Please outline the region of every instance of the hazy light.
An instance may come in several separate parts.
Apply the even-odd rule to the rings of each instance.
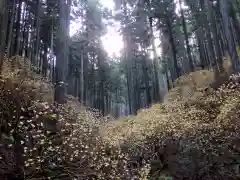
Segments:
[[[121,51],[123,48],[123,39],[119,32],[119,31],[121,27],[119,22],[113,21],[113,25],[107,27],[107,34],[101,37],[101,38],[104,48],[110,57],[114,57],[115,56],[119,57],[121,55]],[[113,0],[100,0],[100,2],[103,6],[108,8],[114,11],[114,7],[115,5]],[[80,22],[72,22],[70,26],[70,36],[74,35],[75,32],[81,27]],[[157,55],[160,55],[161,53],[161,48],[157,46],[159,46],[160,42],[159,38],[155,38],[154,40],[157,47]],[[154,33],[155,37],[160,33],[154,28]],[[150,57],[153,58],[153,54],[150,50]]]
[[[107,29],[107,34],[101,38],[104,48],[110,57],[116,56],[120,56],[120,52],[123,47],[122,37],[118,32],[118,31],[120,27],[119,23],[116,22],[115,21],[113,26],[108,26]],[[72,22],[70,26],[70,36],[73,36],[77,31],[80,27],[80,22]],[[100,0],[100,2],[103,6],[108,8],[112,10],[114,10],[114,1],[112,0]]]

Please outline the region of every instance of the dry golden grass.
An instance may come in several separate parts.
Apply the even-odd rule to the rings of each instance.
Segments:
[[[53,99],[44,93],[53,93],[52,85],[28,70],[28,65],[22,67],[22,58],[17,59],[18,68],[11,69],[13,63],[7,65],[0,80],[0,125],[1,129],[0,138],[0,179],[9,179],[20,178],[28,180],[53,179],[74,180],[72,179],[89,180],[99,179],[106,180],[130,180],[134,179],[145,180],[170,179],[207,179],[211,180],[226,179],[240,179],[240,155],[240,86],[237,82],[240,76],[233,77],[231,81],[217,90],[207,91],[202,91],[200,95],[187,101],[176,101],[153,105],[152,108],[139,111],[138,115],[127,117],[104,124],[105,118],[96,118],[96,114],[89,112],[72,97],[68,97],[68,104],[56,108],[52,103]],[[39,85],[43,83],[49,88],[41,89]],[[58,114],[60,121],[55,121]],[[10,71],[5,70],[10,66]]]
[[[233,72],[231,61],[229,57],[225,57],[227,58],[223,58],[223,69],[224,71],[220,73],[217,73],[212,70],[200,70],[186,74],[180,77],[173,83],[174,87],[169,91],[165,100],[167,102],[169,102],[179,100],[183,100],[187,101],[190,100],[194,100],[198,97],[202,95],[203,91],[207,89],[209,90],[212,88],[216,89],[217,88],[227,80]]]
[[[40,179],[62,179],[66,180],[81,179],[87,180],[96,179],[130,179],[135,176],[140,176],[139,170],[131,171],[128,166],[128,156],[117,147],[113,147],[103,141],[99,134],[99,128],[104,119],[94,117],[98,116],[88,111],[78,103],[76,99],[68,96],[68,103],[62,106],[55,107],[52,103],[53,99],[49,97],[53,90],[52,85],[29,70],[29,67],[22,58],[17,57],[5,63],[3,73],[0,80],[0,107],[1,111],[0,116],[0,179],[8,180],[17,179],[35,180]],[[39,86],[44,84],[49,88],[44,89]],[[60,117],[57,122],[57,115]]]
[[[180,101],[168,102],[164,104],[156,104],[151,108],[140,111],[138,115],[134,117],[125,118],[117,122],[111,123],[105,126],[103,135],[107,141],[117,146],[120,146],[127,151],[131,159],[135,159],[138,163],[143,160],[149,164],[150,168],[148,176],[153,179],[157,179],[161,176],[171,177],[175,179],[240,179],[240,174],[239,170],[240,164],[240,105],[240,87],[237,81],[232,81],[215,91],[208,92],[204,92],[196,98],[186,101]]]
[[[27,61],[23,58],[19,56],[16,56],[6,61],[4,61],[3,70],[1,76],[7,79],[7,78],[14,82],[19,82],[17,83],[21,84],[26,87],[31,86],[31,90],[37,93],[38,95],[38,99],[44,101],[46,101],[50,103],[53,103],[54,99],[54,87],[48,80],[37,74],[29,70],[30,66]]]

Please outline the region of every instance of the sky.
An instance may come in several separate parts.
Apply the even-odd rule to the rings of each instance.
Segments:
[[[102,38],[103,45],[109,56],[120,56],[120,51],[122,50],[123,46],[123,42],[122,37],[119,33],[120,25],[119,23],[115,22],[113,26],[111,26],[107,27],[107,34],[104,36]],[[100,3],[104,6],[112,10],[114,10],[114,4],[113,0],[100,0]]]

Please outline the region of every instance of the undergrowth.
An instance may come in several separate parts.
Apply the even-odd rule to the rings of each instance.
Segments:
[[[17,57],[6,63],[0,81],[0,125],[1,129],[0,144],[0,179],[6,180],[19,179],[34,180],[41,179],[92,180],[97,179],[130,180],[134,179],[145,180],[170,179],[217,179],[239,179],[240,157],[240,127],[239,122],[240,86],[238,82],[239,76],[233,76],[229,82],[218,89],[209,92],[203,91],[201,95],[189,101],[179,101],[153,105],[150,109],[141,110],[138,115],[108,122],[97,114],[89,111],[72,98],[68,97],[68,103],[62,106],[53,105],[53,86],[46,80],[28,70],[30,68],[23,59]]]
[[[122,119],[108,123],[103,128],[102,133],[107,141],[119,146],[127,152],[130,158],[136,161],[136,166],[140,166],[143,162],[149,165],[148,179],[159,179],[163,178],[182,179],[239,179],[240,177],[240,117],[240,94],[239,75],[234,75],[227,83],[222,85],[219,89],[210,91],[203,91],[198,96],[187,101],[181,100],[154,105],[149,109],[142,109],[137,116]]]
[[[50,85],[43,79],[28,70],[29,66],[25,64],[23,59],[18,57],[12,59],[5,64],[4,71],[1,77],[0,84],[0,107],[1,111],[0,118],[1,135],[0,140],[0,179],[8,180],[17,179],[35,180],[38,179],[67,179],[71,180],[76,179],[129,179],[139,172],[128,171],[128,156],[122,152],[120,148],[114,147],[103,141],[99,135],[99,128],[104,119],[100,118],[96,119],[96,115],[86,110],[79,104],[77,107],[77,102],[71,99],[71,102],[63,106],[56,107],[52,102],[52,100],[49,95],[53,90]],[[39,88],[39,84],[49,85],[47,89]],[[82,108],[81,113],[75,108]],[[57,122],[57,116],[59,116],[59,120]]]

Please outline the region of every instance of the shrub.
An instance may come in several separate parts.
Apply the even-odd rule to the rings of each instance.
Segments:
[[[22,66],[21,59],[15,57],[15,61],[5,65],[6,68],[1,77],[0,86],[0,106],[1,110],[0,119],[1,134],[0,145],[0,177],[4,179],[12,179],[16,178],[23,179],[86,179],[130,179],[139,173],[136,171],[130,171],[128,165],[129,160],[127,155],[118,147],[114,147],[103,141],[99,134],[99,128],[104,119],[96,119],[94,114],[88,111],[70,97],[68,97],[69,103],[63,106],[51,104],[52,99],[44,95],[46,89],[39,88],[38,84],[46,83],[46,86],[51,87],[43,78],[37,80],[38,76],[28,70],[28,66]],[[82,107],[81,113],[75,109]],[[51,93],[54,90],[49,87]],[[17,68],[14,64],[18,64]],[[36,79],[29,83],[32,79]],[[12,69],[8,71],[7,68]]]
[[[107,125],[104,134],[107,140],[113,144],[120,145],[128,154],[131,159],[136,162],[135,166],[141,166],[142,162],[150,165],[150,170],[148,176],[149,179],[159,179],[159,177],[170,177],[173,179],[236,179],[240,178],[239,166],[240,164],[240,112],[239,108],[240,100],[240,86],[238,82],[240,75],[234,77],[226,84],[222,86],[217,90],[206,92],[194,99],[187,101],[178,101],[169,103],[154,105],[150,109],[142,110],[136,117],[132,117],[127,122],[117,123],[112,125]]]
[[[212,69],[208,70],[198,70],[194,72],[188,73],[180,77],[176,80],[174,81],[173,86],[174,86],[168,93],[166,99],[165,97],[165,102],[169,102],[182,100],[186,101],[190,100],[194,100],[198,97],[201,96],[204,90],[208,90],[215,89],[219,88],[222,84],[226,83],[229,78],[233,72],[232,64],[230,59],[229,57],[225,57],[224,59],[223,57],[223,71],[219,72],[217,71],[215,67],[215,70]]]
[[[13,61],[6,63],[0,82],[0,126],[1,130],[0,137],[0,178],[5,180],[20,179],[32,180],[41,179],[64,179],[68,180],[79,179],[89,180],[96,179],[112,179],[127,180],[138,179],[142,180],[173,179],[239,179],[240,152],[240,127],[239,123],[240,111],[240,94],[239,75],[232,76],[228,82],[217,90],[207,91],[202,91],[201,95],[187,101],[179,101],[162,104],[154,104],[152,108],[139,111],[138,115],[108,122],[98,114],[88,110],[81,105],[73,97],[68,97],[68,103],[61,106],[52,104],[53,99],[49,96],[45,96],[47,91],[54,92],[51,84],[30,71],[28,67],[23,65],[23,59],[18,57]],[[40,88],[38,84],[45,84],[45,88]]]

